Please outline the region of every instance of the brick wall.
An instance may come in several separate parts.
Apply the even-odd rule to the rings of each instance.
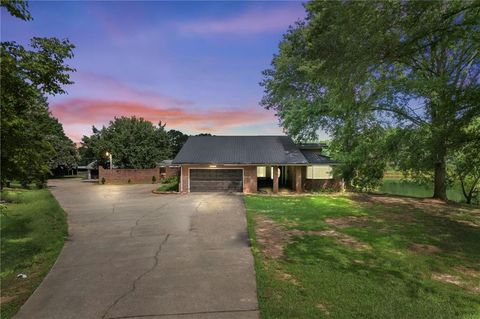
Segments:
[[[105,183],[112,184],[119,184],[128,183],[128,179],[133,183],[152,183],[152,176],[155,176],[156,182],[160,182],[160,172],[159,168],[145,169],[105,169],[100,166],[99,169],[99,181],[101,182],[103,177],[105,179]]]
[[[313,191],[318,190],[325,190],[342,191],[344,187],[344,184],[342,180],[338,179],[305,179],[304,182],[304,189]]]
[[[162,167],[160,175],[160,178],[163,179],[172,177],[177,176],[179,177],[180,175],[180,167],[176,166],[168,166],[166,167]]]
[[[243,193],[257,193],[257,173],[256,166],[224,166],[224,168],[238,169],[243,168]],[[188,192],[189,168],[196,169],[194,168],[201,169],[207,169],[210,167],[207,165],[182,165],[181,170],[181,192]],[[222,167],[221,165],[217,167]]]

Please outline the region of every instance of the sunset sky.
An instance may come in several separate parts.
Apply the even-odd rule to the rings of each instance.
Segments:
[[[258,85],[262,78],[261,71],[268,67],[282,37],[288,26],[305,15],[301,2],[79,2],[44,2],[30,1],[30,10],[34,20],[27,22],[13,18],[2,10],[1,41],[16,41],[25,45],[33,36],[67,38],[76,45],[74,58],[68,63],[78,70],[72,77],[76,83],[66,88],[69,94],[50,98],[50,110],[63,123],[66,133],[77,143],[83,135],[91,135],[91,125],[101,126],[116,116],[141,116],[153,122],[161,121],[167,124],[167,129],[177,129],[190,134],[209,132],[213,134],[224,134],[269,135],[282,133],[272,111],[266,111],[258,105],[262,95],[262,88]]]

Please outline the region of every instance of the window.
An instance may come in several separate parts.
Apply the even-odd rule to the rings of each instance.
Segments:
[[[257,177],[266,177],[266,167],[264,166],[258,166],[257,169]]]
[[[309,166],[307,167],[306,178],[309,179],[332,179],[331,167],[327,165],[322,165],[324,166]]]

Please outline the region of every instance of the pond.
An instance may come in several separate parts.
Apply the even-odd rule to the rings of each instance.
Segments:
[[[389,177],[383,179],[383,184],[378,190],[379,193],[383,193],[416,197],[429,197],[433,196],[433,186],[421,185],[411,180],[407,180],[399,178]],[[447,192],[448,199],[453,201],[460,202],[465,202],[465,199],[462,193],[460,185],[456,185],[453,187],[448,189]]]

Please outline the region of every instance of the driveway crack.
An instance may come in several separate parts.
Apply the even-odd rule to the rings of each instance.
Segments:
[[[155,210],[154,212],[149,212],[141,216],[136,220],[134,225],[130,228],[130,232],[129,237],[133,237],[133,233],[135,229],[139,224],[141,220],[149,215],[158,211],[164,208],[169,205],[169,203],[165,203],[156,209]]]
[[[101,318],[104,319],[111,310],[112,309],[123,299],[135,291],[137,287],[137,283],[145,276],[151,272],[158,266],[159,262],[159,256],[161,252],[162,248],[166,243],[168,239],[170,236],[170,234],[167,234],[164,240],[160,243],[154,256],[153,255],[154,261],[154,262],[152,266],[144,272],[140,274],[137,278],[135,278],[130,289],[120,296],[108,307],[104,313]]]

